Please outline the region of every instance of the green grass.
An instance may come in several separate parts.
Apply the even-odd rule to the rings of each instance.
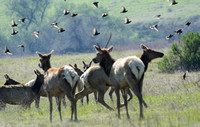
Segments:
[[[53,106],[53,123],[49,123],[49,107],[48,98],[41,97],[40,110],[35,109],[34,102],[30,109],[24,109],[20,106],[7,105],[7,107],[4,111],[0,111],[0,126],[37,126],[51,126],[55,127],[60,126],[74,126],[91,127],[95,126],[99,127],[110,126],[117,126],[136,127],[140,126],[145,127],[160,127],[167,126],[165,127],[178,126],[184,127],[193,126],[200,126],[200,78],[200,72],[189,72],[187,79],[183,82],[182,77],[183,72],[179,72],[172,74],[159,73],[156,63],[161,59],[158,59],[149,64],[149,68],[145,75],[143,89],[143,93],[144,99],[148,105],[148,108],[144,109],[144,120],[139,120],[139,104],[135,95],[129,103],[129,112],[131,119],[127,121],[125,108],[121,108],[121,119],[117,119],[117,110],[113,111],[108,110],[98,103],[97,105],[94,100],[93,94],[90,95],[90,102],[87,106],[85,99],[83,107],[78,100],[77,108],[79,121],[77,122],[70,121],[70,104],[67,99],[67,108],[62,107],[63,122],[60,123],[58,111],[57,112],[55,100]],[[14,58],[1,58],[0,67],[0,83],[3,84],[5,80],[3,76],[6,72],[10,77],[24,83],[36,77],[33,72],[34,69],[38,69],[37,65],[39,61],[39,56],[34,57]],[[52,55],[51,60],[52,66],[56,67],[76,63],[82,70],[82,60],[84,60],[88,63],[95,55],[94,53],[92,54],[65,55],[59,56]],[[112,53],[113,58],[118,58],[130,55],[139,55],[141,51],[116,52]],[[116,108],[116,96],[114,95],[114,102],[112,102],[106,92],[105,100],[111,107]]]

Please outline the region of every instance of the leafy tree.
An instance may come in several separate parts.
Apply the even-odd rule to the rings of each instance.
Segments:
[[[174,43],[171,48],[168,52],[168,55],[164,57],[164,59],[160,62],[158,63],[159,67],[160,70],[164,72],[173,72],[176,70],[181,70],[179,69],[188,70],[199,70],[200,68],[200,36],[198,32],[188,32],[187,35],[183,35],[179,43]]]

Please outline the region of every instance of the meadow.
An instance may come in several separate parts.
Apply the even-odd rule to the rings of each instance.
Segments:
[[[128,127],[168,127],[189,127],[187,126],[195,127],[200,126],[200,72],[189,72],[185,80],[182,79],[183,72],[177,72],[172,74],[162,73],[158,71],[157,62],[161,59],[157,59],[149,64],[149,68],[145,75],[143,87],[143,96],[149,108],[144,108],[144,119],[140,120],[139,117],[139,104],[138,99],[134,96],[132,100],[128,104],[129,108],[130,120],[127,119],[126,115],[125,108],[121,108],[121,119],[117,119],[117,110],[113,111],[110,111],[94,101],[93,93],[90,96],[90,100],[89,105],[86,104],[86,100],[84,98],[84,106],[81,105],[79,100],[77,104],[78,118],[78,122],[70,121],[70,104],[68,100],[66,100],[67,104],[66,110],[62,105],[62,111],[63,121],[60,123],[58,111],[57,112],[55,101],[53,107],[53,122],[50,124],[49,117],[49,103],[47,98],[42,97],[39,110],[36,109],[33,102],[30,109],[24,109],[20,106],[7,105],[6,109],[0,112],[0,127],[13,127],[11,126],[19,127],[28,126],[32,127],[39,126],[46,127],[50,126],[54,127],[61,126],[79,126],[94,127],[92,126],[103,127],[121,126]],[[36,56],[14,58],[16,57],[5,57],[0,59],[0,83],[2,86],[5,81],[4,76],[6,73],[12,78],[20,82],[25,83],[34,78],[35,78],[34,69],[39,69],[42,73],[42,70],[38,68],[39,57],[35,55]],[[76,63],[79,68],[83,68],[82,59],[87,63],[95,56],[94,52],[89,54],[63,55],[57,55],[53,54],[51,58],[52,67],[58,67],[64,65],[72,64]],[[116,52],[112,52],[111,54],[115,59],[130,55],[139,55],[142,50],[134,50],[136,51]],[[109,97],[107,92],[104,100],[112,107],[116,109],[116,98],[113,93],[114,101],[112,102]],[[161,50],[159,51],[165,52],[165,50]]]

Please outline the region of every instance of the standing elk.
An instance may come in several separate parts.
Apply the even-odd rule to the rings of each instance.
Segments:
[[[130,56],[116,60],[116,61],[110,56],[109,52],[111,52],[113,48],[111,45],[108,49],[106,44],[105,48],[100,48],[99,44],[98,46],[94,46],[97,51],[97,55],[96,56],[93,60],[94,63],[99,63],[101,67],[105,70],[106,74],[109,76],[111,83],[115,89],[115,91],[117,98],[118,118],[120,118],[120,95],[119,90],[123,91],[122,92],[122,95],[124,99],[124,103],[126,108],[127,118],[130,118],[128,111],[127,100],[127,88],[130,88],[138,98],[140,106],[140,118],[143,118],[143,115],[142,102],[146,108],[147,106],[145,102],[142,97],[142,87],[143,83],[144,75],[148,67],[148,63],[152,60],[156,58],[163,57],[164,54],[160,52],[155,51],[143,45],[140,46],[143,50],[143,52],[139,58],[136,56]]]
[[[39,53],[41,52],[36,52],[40,58],[39,62],[40,61],[41,62],[37,65],[44,71],[45,74],[50,67],[51,69],[51,65],[50,60],[51,56],[54,51],[53,49],[50,53],[45,54]],[[43,89],[43,87],[40,94],[41,95],[37,97],[35,104],[36,102],[36,107],[40,108],[39,107],[40,96],[46,97],[47,97],[46,93]],[[67,106],[66,107],[65,95],[61,95],[61,97],[60,97],[62,101],[64,107],[66,108]],[[58,106],[58,99],[56,96],[56,102]]]
[[[26,108],[30,108],[31,104],[35,99],[38,95],[41,87],[44,81],[44,75],[43,75],[37,70],[35,71],[34,71],[37,76],[33,85],[34,86],[25,86],[21,84],[15,85],[6,85],[0,86],[0,107],[1,109],[5,109],[6,104],[19,105],[21,105]]]
[[[49,100],[50,108],[50,122],[52,122],[52,109],[53,111],[52,102],[52,98],[54,95],[57,99],[58,97],[58,109],[60,117],[61,122],[62,121],[61,108],[61,96],[66,95],[69,100],[70,100],[71,104],[71,120],[73,120],[73,113],[76,121],[77,119],[77,115],[76,102],[74,98],[74,96],[77,83],[78,85],[79,76],[75,70],[72,67],[68,66],[63,66],[58,68],[52,67],[51,67],[50,63],[50,59],[52,52],[46,55],[45,56],[40,53],[37,52],[37,53],[40,57],[40,63],[38,64],[45,72],[45,76],[43,88]]]

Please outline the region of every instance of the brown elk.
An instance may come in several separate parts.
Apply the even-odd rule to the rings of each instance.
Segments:
[[[73,119],[73,115],[75,115],[75,120],[77,120],[77,115],[76,102],[74,98],[75,90],[76,86],[78,83],[79,77],[77,73],[72,67],[68,66],[64,66],[57,68],[51,67],[50,62],[50,54],[46,55],[46,59],[42,58],[45,57],[40,53],[36,53],[40,56],[40,60],[39,67],[46,71],[45,74],[45,76],[43,88],[49,100],[50,108],[50,120],[52,123],[52,108],[53,110],[52,103],[52,97],[54,96],[58,98],[58,109],[60,117],[61,122],[62,121],[61,108],[61,97],[62,95],[66,95],[67,97],[71,102],[71,120]],[[48,66],[50,67],[48,70]]]
[[[146,71],[148,67],[148,63],[152,60],[156,58],[163,57],[164,54],[160,52],[155,51],[143,45],[140,46],[143,50],[143,52],[139,58],[135,56],[131,56],[119,59],[115,61],[110,55],[109,52],[111,52],[113,48],[111,45],[109,48],[100,48],[100,46],[95,46],[96,51],[97,49],[97,54],[95,58],[93,60],[94,63],[99,63],[101,67],[105,70],[106,74],[109,76],[111,83],[115,89],[115,91],[117,98],[118,118],[120,118],[120,95],[119,91],[121,88],[123,99],[124,97],[124,103],[126,108],[127,118],[130,118],[128,111],[127,100],[127,88],[130,88],[138,98],[140,106],[140,118],[143,118],[143,115],[142,102],[146,108],[147,106],[145,102],[142,97],[142,89],[144,74]]]
[[[50,67],[51,69],[51,65],[50,60],[51,56],[54,51],[53,49],[50,53],[45,54],[39,53],[41,52],[36,52],[40,58],[39,62],[40,61],[41,62],[37,65],[44,71],[45,74]],[[35,103],[36,107],[40,108],[39,107],[40,96],[46,97],[47,97],[46,93],[43,89],[42,87],[40,94],[41,95],[37,97],[37,98]],[[66,108],[66,104],[65,97],[64,95],[60,95],[62,96],[60,97],[62,101],[64,107]],[[58,106],[58,98],[56,98],[56,102]]]
[[[34,71],[37,76],[35,81],[33,85],[34,86],[25,86],[21,84],[15,85],[6,85],[0,86],[0,108],[3,109],[5,108],[5,104],[20,105],[21,105],[26,108],[30,108],[31,104],[37,96],[39,93],[41,87],[44,81],[44,75],[43,75],[37,70],[35,71]]]

